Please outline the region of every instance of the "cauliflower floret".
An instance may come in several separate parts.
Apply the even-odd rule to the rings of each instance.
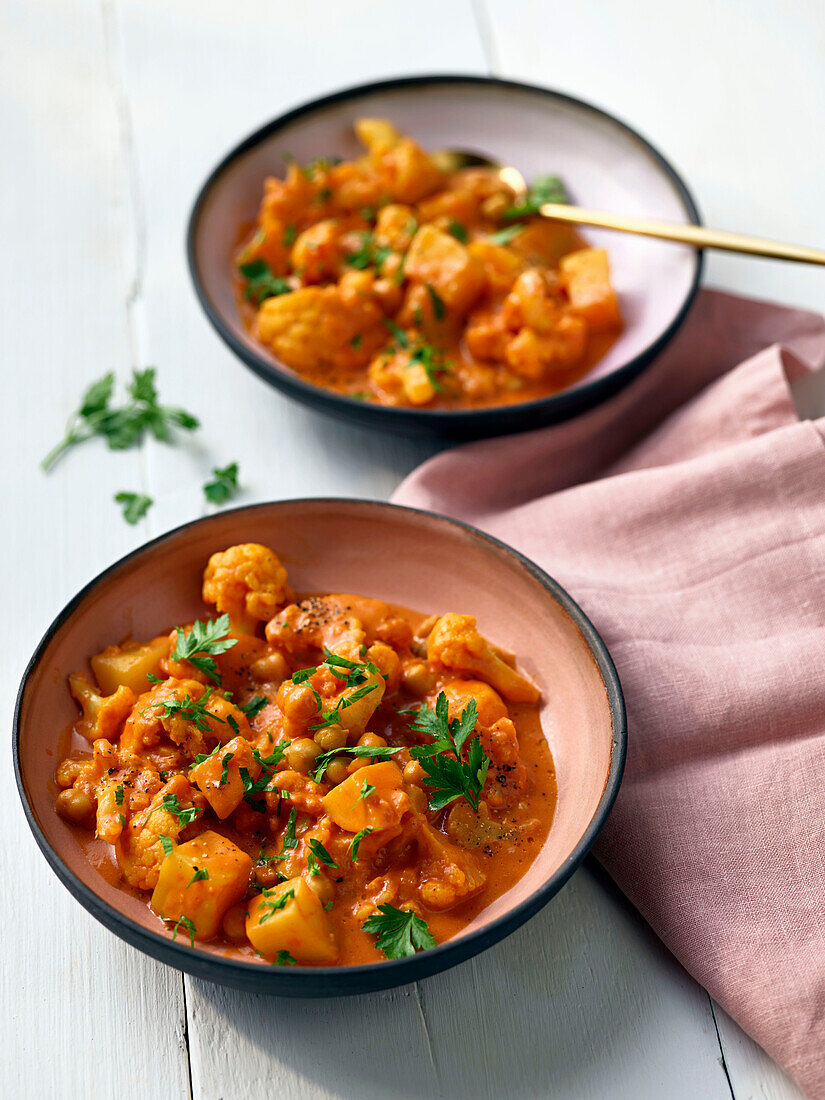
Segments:
[[[475,617],[447,612],[438,620],[429,636],[427,647],[427,656],[430,661],[458,671],[473,673],[496,689],[504,698],[513,702],[536,703],[541,692],[534,685],[498,656],[491,645],[477,630]]]
[[[291,595],[287,582],[287,572],[274,552],[261,544],[248,543],[235,545],[212,555],[205,570],[203,584],[203,600],[216,606],[218,610],[229,614],[233,628],[241,633],[254,634],[258,622],[270,620]]]
[[[193,788],[184,775],[176,775],[158,791],[146,810],[134,816],[128,823],[115,847],[118,862],[124,878],[130,885],[142,890],[153,890],[157,884],[161,865],[166,855],[161,835],[175,841],[189,822],[187,818],[200,815],[201,808],[192,806]],[[197,810],[196,814],[184,814],[184,820],[170,808],[164,808],[163,802],[173,803],[175,810]]]
[[[129,687],[122,685],[110,695],[102,696],[81,672],[69,676],[69,690],[82,709],[82,718],[77,727],[91,742],[98,739],[117,737],[120,729],[136,702],[136,696]]]
[[[383,311],[371,294],[362,293],[349,286],[310,286],[264,301],[257,316],[257,333],[262,342],[270,346],[275,354],[294,370],[308,373],[356,369],[365,365],[373,353],[387,340]]]

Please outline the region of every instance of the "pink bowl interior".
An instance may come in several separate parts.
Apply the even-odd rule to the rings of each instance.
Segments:
[[[656,155],[620,124],[585,105],[530,90],[492,84],[437,83],[354,93],[336,102],[310,110],[247,148],[215,180],[202,204],[194,242],[194,261],[206,297],[236,339],[276,368],[281,364],[250,337],[239,319],[232,278],[239,226],[254,220],[266,175],[283,176],[285,151],[304,163],[320,155],[354,156],[362,152],[353,135],[352,124],[358,115],[386,116],[428,149],[457,148],[477,152],[518,167],[528,180],[539,174],[556,173],[565,181],[574,202],[582,206],[676,222],[691,221],[683,195]],[[604,358],[573,389],[610,374],[645,351],[667,331],[690,297],[699,264],[698,254],[691,248],[604,230],[584,230],[590,243],[609,249],[613,281],[620,297],[626,328]]]
[[[340,501],[300,501],[269,504],[206,518],[137,552],[92,586],[53,634],[25,686],[20,713],[20,763],[26,797],[50,846],[71,872],[104,901],[139,925],[161,934],[170,934],[145,905],[106,882],[91,864],[73,833],[55,813],[53,779],[60,733],[77,715],[65,682],[71,672],[87,667],[87,657],[116,640],[148,638],[202,613],[199,582],[208,555],[237,541],[259,541],[274,548],[286,564],[293,587],[305,591],[346,591],[378,597],[429,613],[456,610],[476,615],[481,629],[495,642],[516,652],[520,664],[543,689],[542,725],[554,757],[558,780],[558,805],[549,838],[523,880],[481,913],[467,931],[477,930],[526,899],[566,862],[592,820],[606,785],[613,751],[613,728],[605,685],[587,643],[571,617],[517,557],[476,533],[430,515],[372,503]]]

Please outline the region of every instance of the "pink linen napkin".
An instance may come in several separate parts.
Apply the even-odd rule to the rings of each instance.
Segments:
[[[648,370],[608,403],[570,422],[531,433],[467,445],[431,459],[405,480],[393,499],[467,520],[518,548],[560,581],[590,616],[614,656],[626,697],[630,732],[627,768],[619,797],[595,853],[663,941],[702,985],[814,1097],[825,1096],[825,421],[799,422],[787,383],[825,363],[825,322],[816,315],[704,290],[676,339]]]

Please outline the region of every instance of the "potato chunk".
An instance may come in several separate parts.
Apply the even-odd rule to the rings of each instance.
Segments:
[[[400,768],[390,760],[360,768],[348,778],[333,788],[323,799],[324,809],[336,825],[349,832],[354,833],[366,828],[378,831],[396,826],[411,808],[410,800],[404,788],[404,783]],[[376,788],[363,798],[362,794],[365,784]]]
[[[182,916],[192,922],[196,940],[210,940],[218,933],[225,912],[240,900],[246,892],[253,864],[251,858],[232,842],[215,832],[207,831],[194,839],[178,846],[163,860],[158,880],[152,896],[152,908],[162,919],[176,921]],[[200,872],[206,872],[208,877],[194,877]]]
[[[386,336],[382,310],[372,298],[343,290],[335,286],[319,287],[300,288],[292,293],[267,299],[260,308],[257,319],[258,335],[289,366],[298,371],[317,371],[355,368],[366,364],[374,351],[385,342]]]
[[[111,646],[91,658],[91,665],[98,683],[104,695],[114,694],[121,685],[130,688],[136,696],[148,690],[151,685],[147,678],[149,674],[158,675],[161,661],[169,652],[169,635],[163,635],[143,644],[129,642],[121,646]]]
[[[561,259],[560,268],[568,293],[571,307],[579,317],[583,318],[591,329],[597,331],[620,327],[621,320],[617,298],[610,280],[608,253],[602,249],[589,248],[572,252]]]
[[[253,780],[258,778],[261,768],[253,756],[251,746],[245,738],[238,736],[221,747],[217,752],[193,767],[190,772],[190,779],[201,791],[218,817],[223,820],[231,814],[241,803],[246,789],[239,768],[244,767]]]
[[[453,237],[431,225],[424,225],[417,231],[407,254],[405,273],[411,280],[430,284],[449,310],[461,313],[466,312],[478,296],[485,282],[484,271],[480,261],[468,251],[466,247]]]
[[[277,960],[279,952],[286,952],[299,963],[331,964],[337,961],[339,954],[330,919],[317,895],[300,876],[265,891],[250,901],[246,923],[246,933],[253,947],[268,959]]]

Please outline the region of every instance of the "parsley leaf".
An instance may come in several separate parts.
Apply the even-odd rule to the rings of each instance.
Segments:
[[[400,348],[405,349],[409,347],[409,338],[402,328],[389,319],[385,319],[384,324],[391,332]]]
[[[212,689],[208,688],[200,699],[193,700],[187,692],[182,700],[172,698],[143,708],[142,713],[152,709],[160,719],[177,716],[186,721],[192,722],[198,730],[205,733],[212,732],[211,722],[223,723],[223,719],[207,710],[207,704],[212,694]]]
[[[200,816],[201,810],[195,806],[183,807],[180,803],[178,796],[172,793],[167,793],[161,803],[160,808],[170,813],[178,818],[179,825],[183,827],[192,823]]]
[[[165,856],[170,855],[173,851],[175,846],[170,837],[164,834],[159,834],[159,836]]]
[[[365,800],[370,794],[374,792],[376,788],[365,779],[362,784],[361,788],[361,792],[356,800],[357,801]]]
[[[431,283],[425,283],[433,307],[433,311],[436,321],[442,321],[446,313],[446,308],[444,302]]]
[[[439,352],[429,344],[421,342],[413,351],[410,357],[410,364],[421,363],[434,390],[438,392],[443,392],[443,386],[436,375],[451,370],[450,365],[443,360]]]
[[[448,232],[456,239],[462,243],[466,243],[468,239],[467,230],[459,222],[454,219],[451,219],[448,225]]]
[[[189,934],[191,947],[194,948],[195,944],[195,939],[196,927],[190,919],[182,915],[178,919],[174,924],[172,937],[174,941],[177,937],[178,930],[181,925],[185,927]]]
[[[237,706],[242,711],[250,721],[270,702],[269,698],[264,696],[255,696],[245,704]]]
[[[112,498],[123,507],[123,517],[128,524],[135,525],[143,517],[154,502],[152,498],[146,495],[125,491],[120,491]]]
[[[122,805],[124,800],[124,787],[122,783],[121,783],[116,786],[115,793],[115,800],[117,805]]]
[[[171,655],[173,661],[187,660],[217,684],[221,683],[214,656],[225,652],[237,644],[238,639],[228,637],[231,629],[229,615],[225,614],[216,619],[204,621],[196,620],[190,632],[185,632],[181,627],[177,628],[176,646]]]
[[[374,831],[373,828],[368,826],[358,831],[353,837],[350,847],[350,859],[352,863],[357,863],[358,855],[361,840]]]
[[[520,225],[511,225],[488,236],[487,240],[491,243],[502,246],[506,246],[521,232],[524,227]]]
[[[387,903],[378,906],[379,913],[368,918],[362,925],[362,929],[368,933],[376,936],[376,947],[383,952],[388,959],[395,959],[413,955],[418,951],[436,947],[436,941],[430,932],[426,922],[411,911],[399,909]]]
[[[238,264],[240,272],[247,282],[244,292],[245,299],[253,301],[256,305],[260,305],[265,299],[282,295],[291,292],[293,288],[285,278],[275,276],[267,263],[261,259],[257,259],[250,262]]]
[[[47,473],[65,452],[75,445],[95,436],[104,437],[109,448],[115,450],[126,449],[140,442],[148,430],[159,440],[165,441],[170,438],[170,428],[175,427],[185,430],[193,430],[200,426],[197,418],[180,408],[159,405],[155,383],[155,368],[133,371],[132,380],[128,388],[128,401],[118,408],[111,405],[115,380],[114,373],[110,372],[90,385],[81,399],[80,405],[70,418],[64,438],[53,448],[40,464]]]
[[[309,846],[311,850],[311,854],[321,863],[333,869],[339,869],[337,864],[322,843],[314,838],[309,839]]]
[[[274,898],[274,900],[269,900],[277,889],[277,887],[272,889],[264,889],[262,893],[263,900],[258,908],[258,912],[259,916],[258,923],[263,924],[268,920],[277,912],[281,910],[286,906],[287,902],[295,896],[294,888],[291,887]]]
[[[186,888],[187,889],[196,882],[202,880],[208,880],[210,876],[208,870],[205,868],[199,868],[195,867],[194,873]]]
[[[504,217],[509,219],[526,217],[537,214],[543,205],[549,203],[569,203],[569,197],[565,187],[560,178],[554,175],[538,176],[533,180],[525,198],[521,201],[509,207],[504,213]]]
[[[213,480],[206,482],[203,487],[204,494],[208,501],[218,504],[224,503],[238,492],[238,462],[233,462],[223,468],[216,468],[212,469]]]
[[[295,830],[297,815],[296,807],[291,807],[289,815],[280,853],[272,858],[278,860],[286,858],[287,852],[297,847],[298,842],[296,837]]]
[[[469,744],[466,762],[462,756],[462,751],[474,729],[477,719],[477,705],[473,698],[459,718],[448,719],[448,700],[444,692],[439,692],[434,711],[425,704],[419,710],[412,724],[413,729],[434,738],[430,744],[413,746],[409,754],[420,763],[427,777],[426,784],[430,789],[429,807],[433,810],[440,809],[462,796],[476,813],[489,766],[489,761],[477,736]]]
[[[380,268],[389,255],[391,255],[392,250],[375,244],[372,234],[368,232],[361,232],[361,244],[359,248],[345,257],[345,263],[357,270],[364,270],[370,267]]]
[[[286,950],[280,950],[277,954],[274,965],[284,965],[293,966],[297,964],[297,960]]]
[[[229,764],[234,757],[234,753],[226,753],[222,758],[221,762],[222,764],[222,768],[219,780],[219,786],[224,786],[228,780],[228,768]]]

